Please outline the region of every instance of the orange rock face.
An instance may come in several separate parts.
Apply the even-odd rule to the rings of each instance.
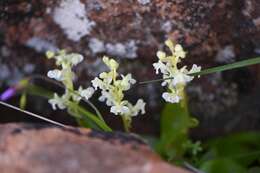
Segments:
[[[65,173],[100,173],[102,172],[111,173],[188,173],[189,172],[171,165],[161,160],[140,140],[130,135],[118,133],[107,133],[95,132],[90,130],[73,128],[69,129],[64,129],[53,127],[37,127],[37,125],[19,124],[7,124],[5,125],[0,125],[0,167],[1,173],[56,173],[60,172]]]

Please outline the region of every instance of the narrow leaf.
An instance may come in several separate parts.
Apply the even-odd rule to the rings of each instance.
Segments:
[[[106,123],[101,120],[96,116],[82,107],[77,104],[73,102],[70,102],[70,105],[74,107],[74,110],[75,108],[78,112],[80,114],[85,116],[89,119],[97,124],[102,130],[107,131],[112,131],[112,130]]]
[[[26,92],[32,95],[34,95],[42,97],[47,99],[51,99],[53,96],[53,92],[47,90],[39,86],[38,86],[31,84],[26,87]]]
[[[213,73],[225,71],[248,66],[258,64],[260,63],[260,57],[256,57],[258,58],[255,58],[244,60],[230,64],[225,65],[211,68],[200,71],[201,72],[193,73],[192,73],[188,75],[194,76],[198,76],[205,75]],[[152,80],[147,81],[139,82],[139,84],[146,84],[150,83],[159,82],[166,80],[173,79],[173,77],[169,77],[171,78],[158,79]]]
[[[73,109],[76,109],[80,115],[78,115],[77,117],[74,113],[72,116],[79,118],[81,114],[82,115],[86,116],[85,117],[84,119],[88,118],[89,119],[93,122],[97,124],[99,128],[105,131],[112,131],[112,130],[104,121],[100,120],[97,116],[86,110],[82,107],[75,103],[71,102],[70,103],[70,107],[71,105]],[[47,90],[41,87],[34,85],[31,84],[26,88],[28,93],[34,95],[43,97],[49,99],[53,97],[53,92]],[[93,125],[92,127],[94,127]],[[97,129],[96,127],[95,129]]]
[[[258,64],[260,63],[260,57],[256,57],[258,58],[255,58],[244,60],[230,64],[225,65],[217,67],[213,67],[213,68],[206,69],[200,72],[191,74],[189,75],[195,76],[204,75],[218,72],[230,70],[234,69],[248,66]]]

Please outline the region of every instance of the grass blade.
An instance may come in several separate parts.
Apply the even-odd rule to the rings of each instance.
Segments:
[[[258,64],[260,63],[260,57],[256,57],[258,58],[255,58],[244,60],[230,64],[222,65],[224,66],[215,67],[203,70],[201,72],[195,73],[189,74],[193,76],[205,75],[213,73],[225,71],[234,69],[248,66]]]
[[[44,117],[28,111],[24,110],[21,109],[17,107],[4,102],[0,101],[0,104],[4,106],[8,107],[15,110],[26,114],[31,116],[42,120],[58,126],[63,127],[68,127],[68,126],[63,124],[49,119]]]
[[[255,58],[244,60],[230,64],[228,64],[221,66],[211,68],[200,71],[201,72],[193,73],[192,73],[188,75],[194,76],[198,76],[205,75],[213,73],[225,71],[248,66],[258,64],[260,63],[260,57],[256,57],[258,58]],[[173,79],[173,77],[169,78],[161,79],[150,80],[148,81],[139,82],[139,84],[145,84],[159,82],[166,80]]]

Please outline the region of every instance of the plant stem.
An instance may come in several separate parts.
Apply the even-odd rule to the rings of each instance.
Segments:
[[[75,94],[83,99],[83,101],[84,101],[94,110],[101,121],[105,122],[105,121],[102,116],[100,112],[94,104],[90,101],[82,97],[76,92],[70,89],[68,89],[68,91],[73,93],[74,94]],[[35,75],[30,78],[31,79],[41,79],[54,84],[64,89],[66,88],[60,83],[44,76],[40,75]]]
[[[69,101],[68,104],[69,102],[70,106],[77,110],[78,113],[83,115],[87,118],[94,122],[97,125],[103,130],[106,131],[111,132],[112,130],[106,123],[101,120],[96,116],[90,112],[89,112],[82,107],[73,102]]]
[[[100,119],[100,121],[101,119],[104,123],[105,121],[102,116],[100,112],[94,104],[88,100],[84,98],[83,99],[91,108],[92,106],[92,108],[96,113],[97,115]]]
[[[129,123],[125,115],[120,116],[122,117],[123,124],[125,132],[129,133],[130,131],[129,127]]]
[[[72,112],[68,112],[75,117],[85,119],[87,118],[94,122],[99,128],[100,129],[104,131],[112,131],[112,129],[103,121],[97,117],[97,116],[86,110],[82,107],[76,103],[69,101],[68,102],[70,109],[76,109],[79,114],[80,115],[76,115]],[[40,87],[36,86],[30,86],[29,90],[27,90],[29,94],[35,95],[47,98],[49,99],[53,97],[52,96],[53,94],[48,92],[46,95],[46,90]]]

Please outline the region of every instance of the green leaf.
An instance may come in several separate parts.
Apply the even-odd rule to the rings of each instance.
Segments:
[[[200,163],[203,163],[207,161],[218,159],[231,159],[245,168],[256,162],[260,157],[260,133],[249,132],[245,133],[235,134],[211,140],[204,145],[208,148],[208,152],[202,157]]]
[[[260,173],[260,167],[258,166],[259,167],[254,167],[249,169],[248,172],[249,173]]]
[[[204,163],[201,167],[200,169],[203,171],[205,171],[207,173],[246,173],[246,169],[237,163],[230,159],[215,159],[217,160],[212,160]]]
[[[20,109],[24,110],[26,106],[27,100],[27,93],[25,92],[23,92],[20,99],[19,104]]]
[[[98,130],[102,129],[100,130],[111,132],[112,130],[106,123],[101,120],[96,116],[82,107],[77,104],[78,103],[70,102],[69,105],[70,105],[70,109],[74,109],[79,116],[82,115],[82,117],[88,120],[89,120],[88,125],[93,126],[90,128],[92,128],[96,129],[97,125],[99,128]],[[95,123],[95,126],[92,124]]]
[[[192,120],[189,114],[186,98],[184,98],[181,103],[175,104],[171,104],[167,103],[164,108],[161,117],[161,134],[160,139],[156,146],[156,150],[164,157],[169,160],[173,160],[177,159],[182,158],[184,154],[186,151],[185,144],[187,143],[188,139],[188,131],[192,125],[196,124],[194,123],[190,123],[194,121],[195,120]]]
[[[67,110],[69,114],[75,118],[78,124],[82,127],[95,129],[99,130],[103,130],[97,125],[96,124],[96,123],[92,121],[92,120],[85,116],[80,116],[82,115],[78,112],[77,107],[75,107],[71,105],[70,105]]]
[[[26,87],[26,92],[32,95],[34,95],[46,98],[47,99],[49,99],[53,97],[54,92],[47,90],[42,87],[31,84]]]
[[[199,125],[199,121],[195,118],[191,118],[193,117],[191,115],[190,122],[190,127],[193,128],[198,126]]]

